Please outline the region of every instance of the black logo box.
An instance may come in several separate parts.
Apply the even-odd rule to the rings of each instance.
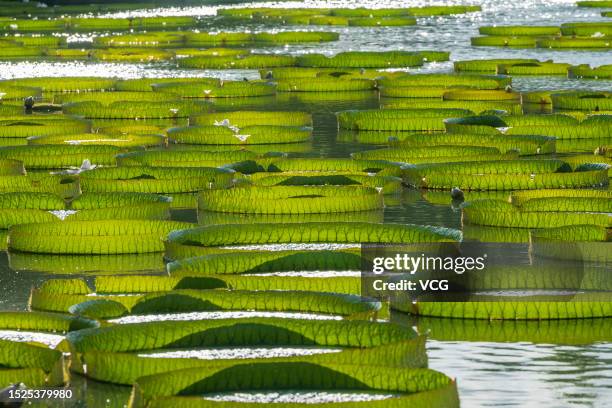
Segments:
[[[465,242],[461,243],[389,244],[362,244],[361,249],[361,294],[364,299],[393,299],[399,296],[406,301],[487,301],[575,301],[589,299],[584,294],[597,293],[597,298],[612,301],[612,243],[570,243],[564,242],[541,245],[518,243],[496,243]]]

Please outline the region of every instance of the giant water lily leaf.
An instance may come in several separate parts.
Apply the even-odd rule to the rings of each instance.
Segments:
[[[281,271],[352,270],[359,270],[361,266],[361,258],[356,251],[345,250],[347,251],[257,251],[225,253],[185,259],[168,264],[168,271],[173,275],[242,274],[264,273]]]
[[[80,372],[86,367],[86,376],[103,381],[124,384],[132,384],[140,377],[181,369],[196,367],[228,367],[238,364],[245,363],[295,361],[321,362],[351,364],[357,361],[365,365],[396,367],[425,367],[427,363],[425,351],[424,337],[420,336],[416,338],[369,348],[357,349],[352,348],[344,349],[332,349],[334,352],[326,352],[324,347],[317,352],[317,348],[310,348],[311,355],[300,355],[285,357],[274,357],[272,348],[269,357],[255,358],[221,359],[205,359],[182,357],[180,352],[174,357],[163,357],[163,349],[161,355],[155,355],[155,351],[150,352],[130,353],[88,352],[78,355],[78,362],[81,366],[74,368]],[[289,346],[285,350],[292,351]]]
[[[248,318],[244,319],[230,319],[141,323],[120,325],[83,330],[68,334],[68,340],[76,352],[99,351],[120,352],[172,348],[238,346],[247,346],[255,344],[260,346],[291,345],[354,347],[366,348],[413,338],[415,334],[412,329],[391,324],[362,321],[321,320],[313,321],[278,318]]]
[[[375,189],[356,186],[327,186],[323,187],[313,186],[278,186],[262,187],[255,186],[223,190],[210,190],[199,193],[199,210],[235,213],[278,214],[332,213],[366,211],[383,209],[383,197]]]
[[[590,344],[598,342],[606,342],[612,340],[612,320],[608,318],[583,319],[545,320],[530,321],[520,320],[498,320],[494,321],[478,319],[452,319],[429,317],[418,317],[415,323],[418,331],[422,333],[427,333],[429,338],[441,341],[505,342],[517,343],[522,342],[553,344],[568,344],[573,345]]]
[[[0,329],[7,329],[50,332],[66,332],[79,330],[89,328],[97,327],[98,323],[94,321],[64,314],[43,312],[12,312],[6,311],[0,313]]]
[[[259,364],[237,365],[229,368],[187,369],[139,379],[135,386],[131,401],[133,407],[143,406],[152,399],[176,395],[186,396],[207,393],[251,390],[255,391],[271,389],[282,390],[336,390],[389,391],[400,395],[378,403],[385,407],[390,401],[394,406],[453,407],[458,406],[455,384],[451,379],[438,372],[427,369],[402,369],[336,364],[288,363],[257,363]],[[357,406],[371,406],[372,402],[357,404]],[[205,404],[193,406],[208,406]]]
[[[168,239],[169,243],[186,244],[193,244],[203,246],[217,246],[226,245],[304,242],[317,243],[332,242],[343,243],[406,243],[429,242],[450,242],[460,240],[460,235],[457,230],[435,227],[411,225],[386,224],[347,223],[308,223],[299,225],[267,224],[257,224],[245,226],[230,225],[201,227],[188,230],[177,231],[171,234]]]
[[[474,224],[498,227],[535,228],[546,228],[573,225],[589,224],[607,227],[612,226],[612,218],[609,214],[599,213],[562,212],[552,211],[535,211],[533,212],[523,211],[509,203],[496,200],[488,200],[477,200],[466,204],[463,210],[464,220]]]
[[[30,307],[35,310],[61,312],[70,312],[93,318],[108,318],[122,316],[128,312],[139,315],[146,314],[173,313],[203,311],[239,311],[243,310],[260,311],[318,313],[345,316],[355,318],[361,317],[365,318],[372,317],[380,313],[385,314],[386,310],[383,303],[363,299],[358,295],[297,290],[256,290],[182,289],[146,294],[133,294],[129,296],[117,295],[93,295],[74,292],[71,284],[65,284],[66,293],[58,293],[59,285],[44,285],[39,289],[33,290],[30,297]]]
[[[163,292],[178,289],[222,289],[245,290],[275,290],[329,292],[351,294],[359,294],[361,290],[361,284],[358,276],[317,277],[301,276],[243,276],[221,275],[193,276],[192,272],[187,272],[183,277],[179,272],[170,277],[164,276],[127,276],[119,277],[115,276],[97,277],[95,281],[96,292],[100,294],[127,293]]]
[[[143,272],[163,272],[165,267],[162,253],[106,255],[80,255],[40,254],[13,252],[8,254],[10,268],[17,271],[26,271],[44,273],[51,273],[59,275],[70,275],[75,273],[103,275],[131,274]]]
[[[439,317],[446,317],[462,319],[478,319],[497,320],[501,319],[522,320],[566,319],[612,317],[612,296],[607,292],[596,292],[592,293],[560,295],[540,295],[522,296],[518,298],[512,296],[486,295],[474,295],[469,298],[473,301],[455,302],[444,302],[426,301],[414,303],[404,302],[397,302],[392,306],[416,315]]]
[[[161,252],[163,248],[162,240],[173,230],[189,227],[189,223],[173,221],[124,220],[107,220],[103,221],[79,221],[56,223],[32,224],[24,224],[13,226],[9,233],[9,248],[19,251],[54,254],[91,254],[95,255],[108,254],[123,254]]]

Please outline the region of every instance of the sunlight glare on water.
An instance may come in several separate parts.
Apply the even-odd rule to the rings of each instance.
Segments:
[[[269,404],[273,406],[276,403],[286,403],[317,404],[347,402],[376,401],[392,398],[395,395],[389,394],[363,393],[351,392],[329,392],[323,391],[311,392],[297,391],[271,392],[259,392],[245,393],[241,392],[222,394],[205,395],[205,399],[216,401],[244,403],[254,402],[262,404]]]
[[[294,319],[317,320],[341,320],[343,317],[332,315],[323,315],[304,313],[272,312],[240,311],[216,311],[214,312],[196,312],[182,313],[162,314],[140,315],[132,315],[109,320],[110,322],[118,324],[125,324],[140,323],[158,321],[181,321],[200,320],[251,318],[257,317],[264,318],[281,318]]]
[[[369,0],[319,1],[307,0],[303,2],[257,2],[226,6],[220,8],[237,7],[367,7],[372,8],[470,4],[482,6],[484,11],[460,15],[419,18],[417,26],[379,28],[375,27],[291,26],[272,27],[254,24],[244,25],[238,22],[224,31],[283,31],[296,30],[313,31],[322,30],[339,32],[341,36],[339,41],[322,44],[288,45],[282,51],[295,54],[321,52],[330,55],[345,51],[358,50],[419,50],[430,49],[451,51],[451,60],[490,58],[533,58],[578,64],[590,64],[594,66],[612,63],[612,53],[597,51],[560,51],[537,49],[506,49],[499,47],[470,47],[470,37],[478,36],[478,27],[484,25],[510,25],[515,24],[546,25],[580,21],[604,21],[598,9],[576,7],[573,0],[502,2],[493,0],[455,1],[425,1]],[[226,79],[259,78],[255,70],[215,71],[177,69],[174,64],[136,64],[36,61],[38,62],[0,62],[0,78],[12,78],[36,76],[107,76],[123,78],[187,76],[192,77],[216,76]],[[562,78],[517,78],[514,87],[520,90],[537,89],[612,89],[612,81],[580,81]],[[213,16],[219,6],[186,6],[114,13],[107,17],[150,16]],[[451,72],[452,62],[426,64],[425,67],[407,70],[415,72]],[[211,31],[218,31],[213,18],[208,25]],[[253,49],[257,52],[271,52],[271,49]]]
[[[56,334],[23,331],[11,330],[0,330],[0,339],[5,340],[28,343],[29,342],[34,342],[44,344],[48,346],[53,348],[57,346],[63,339],[64,341],[64,336]]]
[[[143,353],[139,354],[140,357],[155,358],[193,358],[205,360],[228,359],[274,358],[296,356],[302,356],[320,354],[324,354],[341,352],[343,349],[321,348],[314,348],[269,347],[265,348],[245,348],[211,349],[198,349],[159,351]]]

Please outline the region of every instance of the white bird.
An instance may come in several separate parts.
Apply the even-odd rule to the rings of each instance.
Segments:
[[[80,166],[80,171],[85,171],[93,169],[96,166],[92,165],[92,164],[89,159],[85,159],[82,163],[81,168]]]
[[[216,126],[220,126],[229,127],[230,125],[230,123],[229,119],[224,119],[221,121],[215,121],[214,124]]]

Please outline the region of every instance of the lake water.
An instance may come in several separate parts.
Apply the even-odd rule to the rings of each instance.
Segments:
[[[469,323],[450,320],[428,321],[396,315],[394,320],[417,327],[421,331],[430,333],[428,352],[431,367],[457,379],[462,407],[530,407],[547,408],[612,406],[612,322],[586,321],[575,325],[558,323],[524,324],[515,322]],[[290,53],[321,52],[330,54],[351,50],[409,50],[430,49],[452,51],[452,60],[483,58],[524,58],[553,59],[558,62],[587,63],[593,65],[612,64],[612,52],[535,50],[531,49],[471,48],[469,38],[476,35],[479,26],[497,24],[557,25],[566,22],[603,20],[598,9],[576,8],[573,1],[534,1],[506,2],[490,0],[462,2],[348,0],[269,3],[257,2],[252,6],[311,7],[392,7],[440,4],[481,4],[484,12],[448,17],[419,18],[417,26],[380,28],[297,27],[302,30],[329,30],[341,33],[341,41],[311,45],[292,45],[282,50]],[[256,71],[209,71],[179,70],[172,64],[115,64],[39,61],[35,62],[0,62],[0,79],[39,76],[111,76],[124,78],[190,76],[220,76],[226,78],[258,78]],[[342,140],[338,135],[334,112],[347,109],[377,108],[380,102],[375,94],[365,94],[355,98],[324,101],[294,97],[271,98],[263,107],[258,102],[253,108],[269,110],[281,109],[306,110],[313,113],[315,122],[313,143],[305,148],[308,154],[324,157],[348,157],[352,152],[375,147]],[[388,202],[384,212],[384,222],[407,222],[460,228],[460,213],[448,206],[433,205],[422,199],[418,193],[408,191]],[[30,287],[49,275],[44,273],[44,263],[38,272],[10,269],[7,256],[0,255],[0,286],[4,289],[0,301],[0,309],[22,309],[26,307]],[[522,91],[538,89],[595,89],[612,91],[612,81],[573,80],[555,77],[514,78],[514,88]],[[121,405],[130,389],[100,384],[77,377],[75,385],[80,391],[80,400],[88,406]],[[116,16],[191,15],[213,15],[217,7],[180,7],[116,14]],[[234,31],[270,31],[269,27],[254,24],[215,28]],[[431,64],[413,71],[452,71],[452,62]],[[195,220],[194,214],[183,212],[174,216]],[[86,37],[73,36],[68,39],[73,42],[90,41]],[[262,52],[275,52],[279,49],[263,49]],[[289,31],[296,27],[281,27]]]

